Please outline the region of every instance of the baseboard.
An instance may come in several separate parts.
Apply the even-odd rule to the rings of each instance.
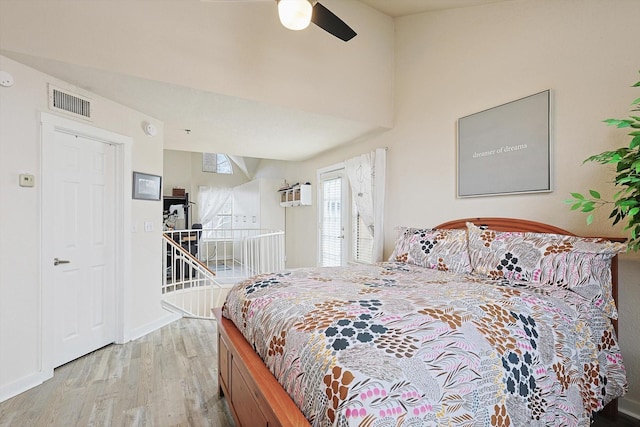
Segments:
[[[0,402],[7,400],[43,383],[45,381],[53,377],[53,371],[49,372],[37,372],[26,376],[18,380],[0,387]]]
[[[159,319],[153,322],[131,330],[125,333],[125,335],[123,343],[140,338],[177,320],[181,318],[182,316],[176,313],[167,313],[166,315]]]
[[[619,412],[620,412],[639,421],[640,421],[640,403],[628,399],[622,398],[618,401],[619,408]]]

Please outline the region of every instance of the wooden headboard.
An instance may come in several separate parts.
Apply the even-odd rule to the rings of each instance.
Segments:
[[[449,221],[439,225],[433,228],[452,229],[456,229],[465,228],[467,222],[471,222],[479,226],[484,225],[494,230],[499,231],[527,232],[548,233],[576,236],[575,234],[560,228],[551,225],[533,221],[511,218],[489,217],[478,217],[476,218],[468,218]]]

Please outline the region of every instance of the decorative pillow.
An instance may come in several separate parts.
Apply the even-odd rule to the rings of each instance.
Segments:
[[[409,248],[411,241],[414,237],[415,234],[420,233],[426,229],[421,229],[405,227],[398,227],[398,236],[396,240],[396,244],[394,250],[389,259],[389,261],[407,262]]]
[[[611,272],[610,267],[612,257],[626,249],[626,245],[597,238],[586,238],[546,233],[514,232],[500,232],[477,226],[471,223],[467,223],[469,251],[473,272],[496,279],[506,278],[521,281],[553,285],[571,290],[590,300],[606,314],[613,319],[617,318],[617,312],[612,294]]]
[[[470,273],[471,269],[465,229],[428,229],[402,228],[390,261],[400,261],[421,266],[428,268],[459,273]]]

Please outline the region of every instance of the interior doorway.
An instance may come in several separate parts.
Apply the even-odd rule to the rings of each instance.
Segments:
[[[124,311],[125,251],[131,239],[124,231],[130,217],[124,213],[131,208],[125,194],[131,138],[81,123],[44,113],[42,117],[42,330],[42,360],[43,372],[53,372],[53,368],[112,342],[122,342],[124,323]]]

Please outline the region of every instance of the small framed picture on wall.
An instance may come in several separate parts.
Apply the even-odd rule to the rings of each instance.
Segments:
[[[143,173],[133,171],[133,191],[132,195],[133,199],[149,200],[153,200],[157,201],[161,199],[161,176]]]

